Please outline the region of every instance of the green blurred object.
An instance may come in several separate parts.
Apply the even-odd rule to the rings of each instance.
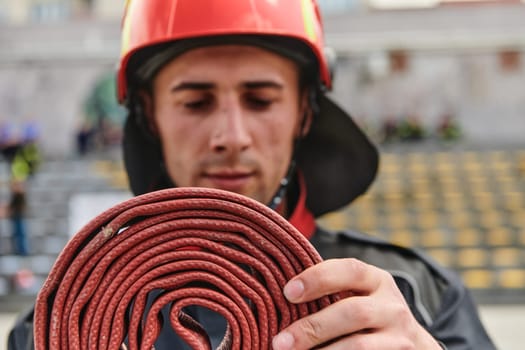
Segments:
[[[84,119],[82,124],[83,132],[87,132],[92,139],[94,148],[102,149],[120,144],[124,122],[126,115],[126,109],[118,103],[116,95],[116,76],[114,70],[103,75],[95,84],[84,105]]]
[[[34,142],[30,142],[20,146],[20,147],[17,151],[11,164],[11,175],[12,179],[19,181],[24,181],[28,178],[32,176],[36,171],[41,162],[41,155],[39,150],[37,146]]]
[[[447,141],[454,141],[460,139],[462,135],[461,129],[455,118],[450,115],[445,115],[442,120],[439,126],[437,131],[438,135],[442,140]]]
[[[93,88],[91,93],[86,100],[84,108],[85,117],[89,123],[95,127],[103,122],[109,122],[112,126],[121,127],[123,126],[126,114],[124,109],[118,102],[116,96],[116,77],[115,72],[110,72],[103,75],[101,79],[97,81]]]

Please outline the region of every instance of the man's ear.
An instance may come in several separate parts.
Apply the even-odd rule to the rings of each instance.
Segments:
[[[302,94],[301,98],[300,109],[300,117],[298,133],[298,137],[302,138],[306,136],[310,130],[311,125],[313,120],[313,112],[312,108],[310,104],[311,103],[311,99],[309,95],[310,93],[309,89],[306,89]]]
[[[144,119],[145,123],[149,130],[148,131],[154,136],[158,138],[159,134],[155,118],[154,109],[154,105],[152,96],[145,90],[138,91],[139,103],[142,109],[142,116]]]

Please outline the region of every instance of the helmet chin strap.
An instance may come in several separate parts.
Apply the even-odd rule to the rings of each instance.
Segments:
[[[295,155],[291,161],[286,175],[280,182],[279,186],[276,192],[269,203],[267,204],[271,209],[276,210],[278,206],[282,203],[282,201],[286,195],[289,185],[295,172],[296,163],[294,157],[295,159]]]
[[[295,175],[296,165],[296,155],[298,151],[301,141],[304,136],[305,132],[305,128],[309,113],[305,112],[302,119],[301,124],[301,131],[300,135],[295,139],[293,148],[292,152],[292,156],[288,170],[285,176],[281,180],[279,186],[274,195],[267,205],[270,209],[276,210],[279,205],[281,204],[287,193],[289,186],[292,181],[292,177]],[[312,113],[312,117],[317,116],[319,109],[317,101],[317,92],[315,88],[310,88],[308,92],[309,105]]]

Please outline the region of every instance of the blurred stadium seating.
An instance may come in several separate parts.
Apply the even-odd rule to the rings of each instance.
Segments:
[[[523,302],[525,298],[525,174],[523,167],[525,149],[507,149],[503,150],[442,151],[424,152],[412,151],[405,153],[384,151],[377,181],[367,194],[350,207],[322,218],[321,223],[332,228],[350,227],[391,241],[402,246],[412,246],[427,252],[437,261],[457,271],[479,299],[484,302]]]
[[[457,271],[481,302],[525,302],[525,148],[515,148],[496,150],[477,149],[417,151],[413,148],[409,151],[383,150],[378,178],[368,193],[349,207],[320,218],[320,224],[335,229],[350,228],[389,240],[398,245],[415,247],[425,251],[442,264]],[[127,188],[127,178],[119,162],[99,161],[93,164],[97,172],[104,174],[114,187],[123,189]]]
[[[367,194],[348,207],[319,219],[322,225],[335,229],[347,227],[389,240],[401,246],[411,246],[428,252],[434,259],[458,272],[481,303],[525,303],[525,148],[493,150],[418,150],[412,147],[409,151],[383,150],[379,176]],[[45,163],[28,188],[32,211],[29,220],[29,230],[32,252],[31,257],[18,257],[10,253],[9,227],[3,219],[0,228],[0,302],[18,292],[13,284],[13,278],[20,269],[31,269],[35,276],[35,285],[24,293],[29,297],[34,296],[62,248],[69,238],[68,226],[69,200],[72,194],[79,192],[127,191],[127,178],[120,160],[93,157],[87,160],[54,161]]]

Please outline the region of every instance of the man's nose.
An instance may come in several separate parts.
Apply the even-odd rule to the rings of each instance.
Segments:
[[[241,152],[250,147],[252,140],[247,119],[243,112],[242,107],[236,103],[231,103],[221,109],[221,110],[211,137],[210,146],[216,152]]]

